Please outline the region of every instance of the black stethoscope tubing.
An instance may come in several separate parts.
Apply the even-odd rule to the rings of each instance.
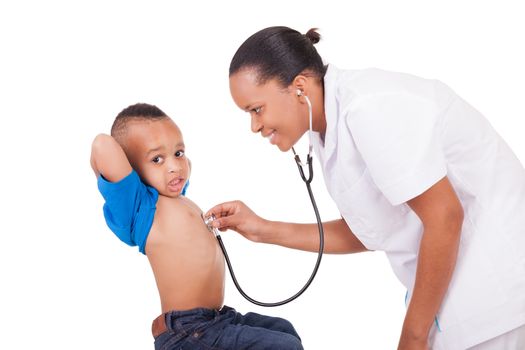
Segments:
[[[215,233],[217,240],[225,258],[226,263],[235,286],[241,295],[250,302],[259,306],[270,307],[280,306],[288,303],[294,300],[304,293],[304,292],[309,287],[318,271],[321,261],[324,249],[324,231],[323,226],[313,193],[310,185],[313,178],[312,158],[309,153],[307,157],[307,164],[309,172],[308,178],[306,178],[303,167],[298,155],[296,154],[294,149],[295,158],[301,177],[305,184],[316,216],[319,233],[319,247],[317,260],[311,275],[305,285],[294,295],[284,300],[276,302],[262,302],[252,298],[244,292],[237,280],[234,272],[227,252],[220,235],[216,229]]]

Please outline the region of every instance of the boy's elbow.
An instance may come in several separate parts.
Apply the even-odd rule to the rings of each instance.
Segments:
[[[113,146],[113,143],[117,143],[112,136],[102,133],[97,135],[94,139],[92,143],[91,150],[91,155],[90,162],[92,167],[94,171],[97,176],[100,174],[100,170],[97,165],[99,160],[104,156],[104,153]]]
[[[115,142],[115,141],[112,136],[102,133],[101,133],[96,136],[95,137],[92,143],[92,152],[100,151],[101,147],[102,149],[106,146],[111,142]]]
[[[91,164],[96,176],[103,175],[108,181],[118,181],[130,173],[132,169],[130,164],[124,151],[120,144],[111,136],[106,134],[99,134],[94,139],[92,144],[91,159]]]
[[[92,153],[95,157],[100,156],[105,153],[111,152],[111,150],[122,148],[112,136],[102,133],[97,135],[94,139],[92,143]]]

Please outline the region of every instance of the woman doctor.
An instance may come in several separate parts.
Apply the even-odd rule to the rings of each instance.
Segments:
[[[525,349],[525,170],[512,151],[483,116],[441,82],[378,69],[342,70],[330,64],[325,65],[313,45],[319,41],[320,35],[312,28],[305,35],[286,27],[270,27],[255,33],[242,44],[232,59],[229,72],[231,94],[236,104],[251,116],[251,130],[267,138],[282,151],[288,151],[309,128],[307,96],[313,108],[313,145],[324,174],[327,189],[340,210],[342,219],[324,223],[326,253],[352,253],[379,249],[386,253],[396,275],[407,288],[407,308],[398,349]],[[207,213],[216,215],[215,228],[235,230],[250,240],[315,252],[319,245],[317,224],[300,224],[269,221],[258,216],[239,200],[217,205]]]

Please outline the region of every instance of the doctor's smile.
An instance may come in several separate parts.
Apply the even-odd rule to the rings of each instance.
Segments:
[[[267,135],[262,134],[262,136],[268,140],[271,144],[275,144],[274,139],[276,133],[275,129],[274,131],[270,131],[272,132],[265,134]]]

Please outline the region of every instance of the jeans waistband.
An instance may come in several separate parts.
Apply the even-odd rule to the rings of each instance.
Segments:
[[[200,316],[210,319],[231,309],[233,309],[227,306],[224,306],[220,309],[195,308],[189,310],[179,311],[175,310],[166,312],[160,315],[152,321],[152,334],[154,338],[167,331],[170,324],[173,319],[181,319],[187,317],[191,317]]]

